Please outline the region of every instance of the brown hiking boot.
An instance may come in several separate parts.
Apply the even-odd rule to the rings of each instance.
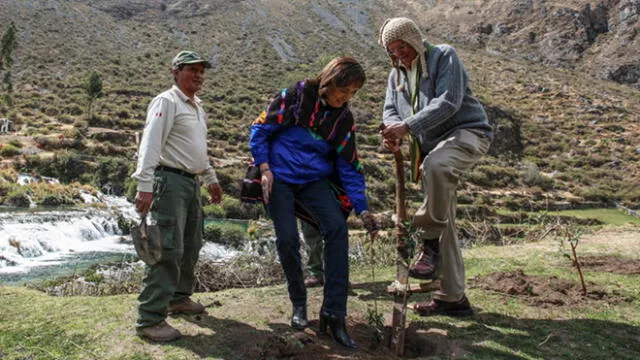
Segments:
[[[167,309],[168,313],[177,314],[183,313],[184,314],[198,314],[204,312],[205,308],[202,304],[195,302],[188,298],[187,299],[176,303],[170,304]]]
[[[304,281],[305,287],[309,288],[316,287],[324,285],[324,280],[323,276],[311,275],[307,277],[306,277]]]
[[[137,336],[143,337],[155,342],[167,342],[176,340],[181,337],[181,333],[176,329],[169,325],[165,320],[155,325],[136,329]]]
[[[409,268],[409,276],[413,278],[428,280],[433,280],[435,277],[436,270],[439,263],[439,239],[431,239],[429,240],[424,240],[421,251],[416,260]]]
[[[439,315],[452,316],[469,316],[473,314],[473,310],[465,294],[462,299],[456,302],[450,302],[434,299],[429,302],[416,303],[413,310],[421,316],[435,316]]]

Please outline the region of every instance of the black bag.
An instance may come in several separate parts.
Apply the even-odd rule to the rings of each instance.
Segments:
[[[247,169],[246,174],[241,185],[241,189],[240,198],[242,202],[251,203],[263,202],[263,196],[261,182],[261,172],[259,167],[252,163]]]

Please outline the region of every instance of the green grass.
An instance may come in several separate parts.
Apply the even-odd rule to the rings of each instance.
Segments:
[[[136,295],[55,298],[24,287],[0,287],[0,358],[4,359],[251,359],[270,346],[274,337],[293,336],[288,325],[290,308],[285,287],[278,285],[251,289],[231,289],[213,293],[197,293],[193,297],[204,304],[221,303],[207,307],[208,314],[197,317],[171,317],[167,320],[183,332],[183,338],[171,344],[159,345],[144,341],[134,335],[136,312]],[[614,292],[629,300],[616,303],[602,302],[564,306],[537,307],[529,305],[525,299],[469,286],[467,294],[476,312],[474,316],[461,319],[441,316],[424,318],[408,311],[407,349],[421,359],[640,359],[640,282],[638,276],[589,271],[585,271],[585,279],[610,293]],[[539,242],[500,247],[484,246],[464,250],[467,279],[475,278],[495,272],[521,270],[528,275],[558,277],[578,282],[578,275],[554,238]],[[375,308],[389,319],[392,306],[385,289],[395,276],[394,266],[371,267],[364,261],[352,265],[352,287],[349,298],[350,331],[361,344],[374,343],[372,326],[367,324],[367,311]],[[640,253],[637,227],[621,229],[608,229],[583,236],[578,249],[580,255],[613,255],[629,257]],[[380,359],[394,358],[382,344],[350,353],[337,347],[327,338],[308,332],[300,335],[312,339],[291,359],[312,358]],[[314,327],[322,299],[322,288],[309,290],[309,315]],[[428,298],[423,294],[410,297],[409,304]]]
[[[566,215],[581,218],[595,218],[604,222],[607,224],[616,226],[632,224],[640,224],[640,218],[637,218],[616,209],[586,209],[582,210],[570,210],[555,212],[549,212],[549,215]]]
[[[605,208],[598,208],[594,209],[567,210],[559,211],[532,212],[528,213],[531,218],[537,215],[546,215],[550,217],[557,216],[570,216],[583,219],[590,218],[596,219],[601,221],[608,225],[618,226],[627,225],[634,225],[632,224],[640,225],[640,218],[637,218],[622,211],[617,209]],[[496,211],[501,214],[510,214],[514,212],[504,209],[500,209]]]

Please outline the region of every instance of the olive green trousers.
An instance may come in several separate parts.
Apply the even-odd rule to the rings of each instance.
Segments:
[[[166,171],[157,170],[154,176],[153,200],[151,208],[151,218],[159,226],[162,239],[162,259],[156,264],[152,266],[146,266],[142,290],[138,298],[138,312],[137,327],[145,327],[154,325],[164,320],[167,315],[167,308],[170,303],[180,302],[192,295],[195,281],[194,270],[202,246],[203,224],[202,202],[197,179],[192,178]]]

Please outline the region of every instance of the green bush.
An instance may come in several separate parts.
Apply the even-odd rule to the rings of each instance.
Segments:
[[[212,223],[205,225],[203,238],[208,241],[225,245],[239,250],[249,239],[249,235],[243,225],[225,222],[220,223]]]
[[[90,164],[82,160],[80,156],[65,152],[58,152],[55,156],[49,159],[42,159],[37,156],[29,156],[26,160],[23,171],[30,171],[34,170],[39,174],[43,176],[47,176],[56,178],[64,183],[72,182],[80,179],[82,175],[92,173],[94,170]]]
[[[31,201],[27,194],[23,190],[19,189],[14,189],[8,193],[5,200],[5,204],[10,206],[27,208],[31,206]]]
[[[44,196],[40,202],[39,201],[40,205],[49,206],[51,206],[72,205],[76,203],[74,200],[66,196],[59,194],[49,194]]]
[[[10,140],[8,144],[12,145],[18,148],[22,148],[23,146],[22,142],[21,141],[17,139],[12,139],[14,140]]]
[[[205,217],[221,218],[225,218],[225,213],[224,209],[221,205],[215,204],[208,204],[203,207],[203,210]]]
[[[541,173],[537,165],[533,163],[527,163],[521,175],[522,180],[526,185],[531,186],[538,186],[544,190],[549,190],[553,189],[554,184],[554,180],[552,178],[548,177]]]
[[[217,243],[221,243],[221,239],[222,231],[220,225],[216,223],[212,223],[205,225],[204,229],[203,238],[204,241],[212,242]]]
[[[242,204],[239,199],[234,198],[227,196],[223,196],[222,207],[224,208],[226,217],[236,219],[243,219],[247,218],[246,215],[245,210]]]
[[[5,157],[10,157],[15,156],[21,154],[21,150],[17,147],[11,144],[5,144],[0,146],[0,156]]]
[[[492,187],[504,187],[516,185],[516,180],[518,176],[517,171],[511,167],[507,167],[496,165],[479,165],[474,168],[469,179],[474,183],[478,185],[484,185]],[[477,173],[482,173],[486,176],[481,176]]]

